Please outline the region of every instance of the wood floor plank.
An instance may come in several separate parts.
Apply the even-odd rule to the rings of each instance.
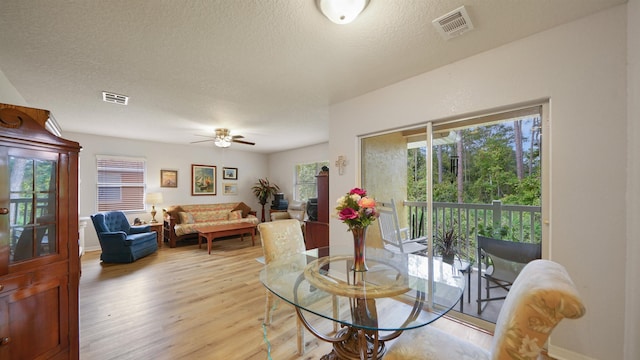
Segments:
[[[297,354],[295,330],[295,312],[292,306],[280,301],[274,313],[272,324],[266,328],[266,336],[262,325],[265,300],[265,289],[259,281],[259,272],[263,265],[254,260],[263,254],[258,240],[254,247],[250,241],[237,238],[214,242],[211,255],[193,243],[174,248],[162,247],[158,252],[130,264],[101,264],[99,258],[100,252],[88,252],[82,258],[82,274],[80,284],[80,359],[101,360],[144,359],[268,359],[268,355],[274,360],[317,359],[331,351],[331,345],[317,339],[305,331],[305,353],[301,358]],[[487,334],[446,319],[440,319],[433,325],[486,347],[490,346],[491,336]],[[326,332],[332,331],[330,322],[319,319],[314,322]]]

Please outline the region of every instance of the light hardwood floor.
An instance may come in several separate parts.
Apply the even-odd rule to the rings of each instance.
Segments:
[[[264,332],[262,325],[264,312],[265,290],[258,278],[262,265],[254,260],[263,254],[258,240],[253,247],[249,238],[243,241],[238,238],[214,242],[211,255],[207,254],[206,246],[201,249],[196,245],[184,245],[172,249],[165,245],[156,253],[130,264],[101,264],[99,260],[100,251],[86,253],[82,258],[82,274],[80,284],[80,358],[84,360],[133,359],[267,359],[279,360],[300,359],[318,359],[331,350],[331,345],[318,340],[309,333],[305,333],[306,351],[303,357],[297,356],[295,336],[295,312],[291,306],[280,302],[274,313],[272,324]],[[489,334],[444,318],[436,321],[433,325],[487,348],[492,340]]]

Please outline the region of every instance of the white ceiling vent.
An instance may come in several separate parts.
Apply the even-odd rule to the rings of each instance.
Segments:
[[[103,101],[110,103],[113,103],[123,105],[127,105],[128,103],[129,97],[125,95],[121,95],[104,91],[102,92],[103,96]]]
[[[432,21],[438,32],[447,40],[459,36],[468,31],[473,29],[474,27],[468,14],[464,6],[462,6]]]

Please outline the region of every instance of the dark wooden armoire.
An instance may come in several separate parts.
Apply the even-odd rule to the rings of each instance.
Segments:
[[[45,129],[49,116],[49,111],[10,105],[0,104],[0,359],[79,359],[78,292],[79,281],[78,210],[78,159],[80,148],[79,143],[59,138]]]
[[[316,176],[317,182],[317,221],[305,221],[305,241],[307,249],[311,249],[329,246],[329,177],[328,172],[322,172]]]

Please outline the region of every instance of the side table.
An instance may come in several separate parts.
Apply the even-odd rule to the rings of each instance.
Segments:
[[[163,243],[163,238],[164,234],[163,229],[163,224],[162,222],[158,222],[156,223],[148,223],[148,224],[151,228],[151,230],[156,232],[157,236],[158,248],[161,248]]]

